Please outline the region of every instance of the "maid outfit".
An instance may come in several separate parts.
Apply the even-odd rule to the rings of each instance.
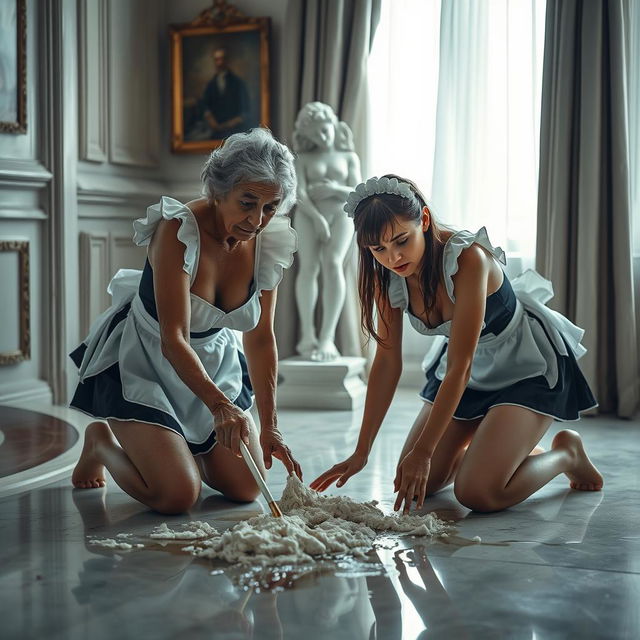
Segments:
[[[173,430],[184,437],[193,455],[207,453],[215,444],[214,420],[209,409],[185,384],[162,353],[159,326],[153,287],[153,271],[147,259],[143,271],[127,269],[119,270],[108,285],[113,304],[93,322],[88,337],[70,355],[79,370],[80,381],[70,405],[97,418],[150,423]],[[260,292],[274,289],[282,279],[284,269],[291,267],[298,240],[287,216],[277,214],[255,239],[255,266],[249,299],[241,306],[227,313],[194,294],[190,294],[191,310],[190,343],[210,377],[229,400],[245,411],[252,405],[252,390],[238,332],[249,331],[257,326],[261,313]],[[146,217],[135,220],[133,241],[140,246],[148,245],[161,219],[181,221],[177,237],[185,246],[183,267],[192,285],[197,272],[201,242],[195,215],[187,206],[169,197],[162,197],[160,202],[148,208]]]
[[[480,419],[494,406],[517,405],[561,421],[577,421],[580,413],[598,405],[576,361],[587,351],[580,343],[584,331],[544,304],[554,296],[551,283],[533,270],[528,270],[510,282],[505,273],[500,288],[487,297],[482,330],[473,359],[469,381],[453,417],[460,420]],[[413,328],[421,334],[438,337],[422,363],[427,382],[419,395],[427,402],[432,403],[447,370],[447,347],[450,334],[451,320],[430,328],[411,312],[406,280],[391,271],[389,290],[390,305],[406,312]],[[492,245],[483,226],[477,233],[462,231],[452,234],[443,248],[443,269],[446,292],[455,304],[453,277],[458,269],[458,260],[462,251],[474,244],[480,245],[498,261],[506,265],[505,255],[501,248]]]

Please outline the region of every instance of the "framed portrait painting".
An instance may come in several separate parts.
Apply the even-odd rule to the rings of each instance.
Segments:
[[[1,0],[0,5],[0,133],[26,133],[26,0]]]
[[[228,135],[255,127],[270,125],[269,102],[269,18],[246,18],[235,9],[229,14],[229,4],[217,3],[227,8],[227,12],[210,10],[204,12],[190,24],[170,26],[172,81],[172,120],[171,151],[203,153],[219,146]]]

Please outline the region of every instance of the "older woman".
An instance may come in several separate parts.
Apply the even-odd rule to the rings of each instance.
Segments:
[[[283,462],[289,472],[302,473],[278,430],[275,405],[277,354],[273,328],[276,288],[296,249],[296,236],[286,215],[295,200],[296,182],[292,153],[265,129],[254,129],[247,133],[235,134],[211,154],[202,171],[203,197],[184,204],[166,196],[148,209],[146,217],[134,221],[134,243],[149,247],[144,271],[122,270],[111,281],[112,306],[96,320],[84,342],[70,355],[79,368],[80,382],[70,405],[103,420],[87,427],[83,452],[71,478],[75,488],[103,487],[105,466],[123,490],[147,506],[164,513],[180,513],[192,507],[201,489],[201,479],[233,501],[252,501],[259,489],[239,453],[240,439],[246,443],[264,475],[274,456]],[[260,436],[248,412],[254,392],[261,426]],[[242,345],[236,331],[243,332]]]

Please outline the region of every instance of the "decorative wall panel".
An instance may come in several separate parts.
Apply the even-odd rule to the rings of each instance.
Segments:
[[[80,267],[80,328],[82,336],[86,335],[92,320],[108,307],[109,299],[107,288],[110,276],[109,243],[109,234],[91,233],[80,233],[79,257]]]
[[[30,302],[29,241],[15,239],[0,239],[0,269],[3,273],[4,285],[10,284],[6,293],[7,297],[3,299],[0,308],[0,329],[2,333],[0,337],[0,365],[11,365],[30,359],[31,353],[30,318]],[[11,281],[15,283],[14,287],[10,286]]]
[[[107,134],[108,116],[107,112],[108,78],[108,0],[84,0],[78,4],[79,12],[79,43],[80,155],[80,159],[96,162],[104,162],[107,158]]]
[[[102,232],[84,233],[79,233],[80,239],[79,259],[80,263],[80,303],[81,333],[83,337],[87,334],[92,321],[110,305],[111,299],[107,292],[108,284],[115,273],[122,268],[142,269],[146,255],[146,248],[136,246],[131,239],[131,235],[123,235],[118,233]]]

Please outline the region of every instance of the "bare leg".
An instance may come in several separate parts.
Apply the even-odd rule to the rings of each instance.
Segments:
[[[104,478],[104,466],[108,469],[118,485],[128,494],[156,511],[169,514],[186,512],[197,500],[200,490],[200,480],[195,462],[184,440],[174,432],[158,426],[137,422],[125,422],[110,419],[109,425],[102,422],[91,423],[85,433],[85,446],[71,480],[77,488],[87,487],[96,478]]]
[[[328,242],[322,247],[320,259],[322,272],[322,320],[318,338],[318,346],[311,359],[322,361],[335,359],[340,355],[335,344],[335,335],[337,324],[343,308],[346,292],[346,284],[344,272],[344,261],[352,241],[353,235],[353,222],[340,210],[333,218],[331,225],[331,236]]]
[[[239,458],[228,449],[217,443],[212,450],[205,454],[197,456],[196,460],[203,480],[208,486],[220,492],[229,499],[240,502],[253,502],[259,494],[259,489],[243,458]],[[257,428],[250,413],[246,411],[250,424],[249,449],[263,478],[266,476]]]
[[[550,426],[552,419],[524,408],[515,406],[499,406],[490,410],[479,426],[459,469],[454,488],[458,500],[470,509],[487,512],[500,510],[514,505],[524,500],[561,473],[571,474],[572,480],[578,484],[589,484],[597,488],[602,487],[602,478],[584,453],[578,435],[561,436],[550,451],[530,456],[531,451]]]
[[[311,356],[312,360],[329,361],[338,358],[340,354],[335,344],[335,334],[338,321],[344,304],[346,288],[346,284],[342,266],[337,257],[331,253],[330,247],[325,247],[321,258],[323,287],[322,292],[322,318],[318,341],[318,347]]]
[[[451,483],[454,479],[468,445],[478,425],[481,420],[463,421],[453,419],[450,423],[435,449],[432,459],[430,472],[427,484],[427,495],[431,495]],[[431,404],[425,402],[412,427],[399,458],[399,463],[413,447],[422,430],[432,408]]]
[[[318,297],[318,281],[320,266],[317,257],[318,250],[315,232],[311,223],[303,212],[299,211],[295,218],[295,227],[302,245],[298,254],[299,268],[295,284],[296,301],[300,322],[300,339],[296,347],[297,352],[304,357],[310,357],[312,352],[317,346],[317,338],[315,328],[315,310]]]

